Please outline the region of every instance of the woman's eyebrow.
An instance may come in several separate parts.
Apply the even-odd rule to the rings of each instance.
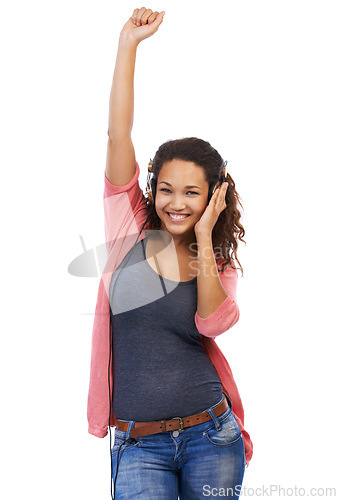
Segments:
[[[195,185],[188,185],[184,187],[187,188],[194,188],[201,189],[201,188]],[[171,187],[172,187],[171,184],[165,181],[162,181],[158,184],[162,184],[163,183]]]

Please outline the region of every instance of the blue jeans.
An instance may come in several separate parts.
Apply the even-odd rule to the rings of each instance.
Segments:
[[[178,437],[173,437],[173,431],[131,438],[130,431],[135,422],[130,420],[128,431],[121,431],[116,428],[114,442],[111,452],[115,500],[135,499],[140,500],[194,500],[218,497],[225,497],[229,499],[239,499],[245,468],[245,454],[242,434],[232,410],[232,404],[229,397],[224,392],[229,405],[226,411],[216,417],[213,411],[214,405],[207,409],[212,419],[208,421],[185,428],[180,432]]]

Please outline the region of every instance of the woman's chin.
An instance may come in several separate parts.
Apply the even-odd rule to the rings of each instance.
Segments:
[[[163,220],[160,229],[169,233],[173,235],[180,235],[192,233],[194,234],[194,224],[190,225],[166,224],[163,223]]]

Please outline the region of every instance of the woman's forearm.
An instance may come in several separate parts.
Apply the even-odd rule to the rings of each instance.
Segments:
[[[134,107],[134,77],[136,54],[138,43],[126,36],[120,36],[115,66],[109,104],[109,136],[112,141],[131,136],[133,123]]]
[[[197,312],[201,318],[206,318],[212,314],[227,297],[228,295],[224,289],[217,271],[217,267],[212,246],[212,240],[211,235],[203,236],[197,237],[198,249],[198,263],[197,286]]]

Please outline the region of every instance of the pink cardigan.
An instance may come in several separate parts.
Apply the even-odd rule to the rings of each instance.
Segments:
[[[136,172],[128,184],[121,186],[112,185],[106,177],[104,171],[104,199],[105,231],[107,255],[106,263],[99,284],[93,327],[92,340],[90,377],[87,412],[89,426],[87,432],[101,439],[107,435],[109,422],[109,403],[108,380],[110,308],[109,299],[109,289],[112,274],[135,243],[139,232],[147,216],[147,210],[145,196],[139,185],[139,166],[136,161]],[[201,340],[205,350],[215,367],[223,385],[223,390],[229,395],[233,406],[232,410],[242,432],[245,447],[246,467],[248,465],[253,453],[253,445],[249,435],[244,428],[244,411],[240,396],[229,365],[214,338],[231,328],[238,321],[240,313],[236,301],[237,271],[228,265],[226,270],[220,274],[221,281],[228,295],[221,305],[207,318],[201,318],[196,311],[195,318],[195,323],[198,330],[202,335]],[[111,427],[116,426],[116,419],[113,410],[110,423]],[[110,387],[113,388],[112,381],[113,372],[111,368],[110,377]],[[147,235],[143,230],[138,242]],[[218,269],[222,261],[218,260]]]

